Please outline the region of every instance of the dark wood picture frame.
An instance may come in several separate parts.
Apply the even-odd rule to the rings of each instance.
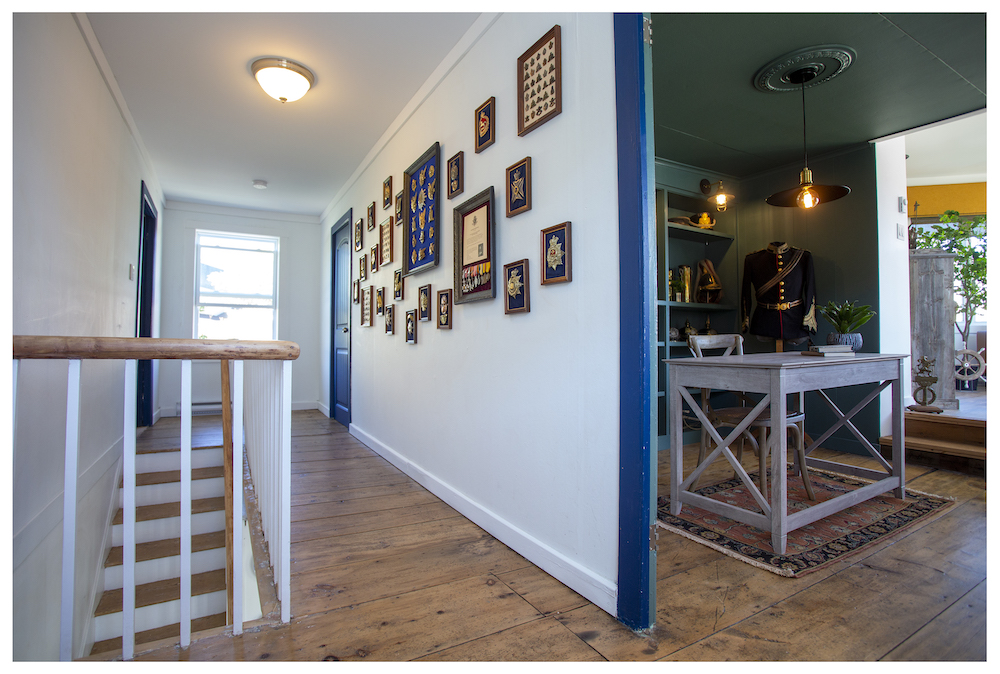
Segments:
[[[378,271],[379,267],[379,244],[376,244],[371,247],[370,254],[370,270],[373,274]]]
[[[561,113],[561,29],[559,25],[555,25],[518,58],[517,65],[518,98],[517,115],[518,136],[524,136]]]
[[[447,196],[450,199],[464,192],[464,151],[460,151],[448,160],[448,191]]]
[[[391,175],[383,181],[383,210],[387,209],[393,204],[392,183],[392,177]]]
[[[452,329],[453,301],[452,289],[438,291],[437,296],[438,300],[437,303],[436,314],[437,318],[436,323],[438,329]]]
[[[395,195],[395,222],[396,226],[400,226],[403,220],[403,207],[404,203],[403,192],[402,190]]]
[[[417,312],[415,309],[406,311],[405,334],[407,344],[417,344]]]
[[[394,327],[394,304],[390,304],[385,305],[384,311],[385,333],[390,335],[395,334]]]
[[[354,250],[359,253],[363,248],[363,242],[364,220],[363,218],[359,218],[354,225]]]
[[[361,314],[361,325],[365,327],[371,327],[373,323],[372,302],[373,286],[370,285],[362,289]]]
[[[531,198],[531,157],[529,156],[517,162],[506,169],[506,205],[506,217],[510,218],[531,209],[532,205]]]
[[[504,314],[521,313],[526,313],[530,311],[528,259],[523,259],[503,266],[504,297]]]
[[[496,130],[496,110],[495,97],[490,97],[487,101],[477,108],[475,112],[474,123],[475,152],[479,153],[494,143],[496,139],[495,128]]]
[[[540,230],[540,249],[541,285],[572,282],[572,245],[571,222],[567,221],[563,223]]]
[[[376,289],[375,306],[375,315],[383,315],[384,311],[385,303],[385,287],[380,287]]]
[[[394,271],[394,288],[393,299],[396,301],[402,301],[404,298],[404,279],[401,268]]]
[[[419,322],[425,322],[430,321],[433,314],[432,299],[432,291],[430,283],[418,288],[418,298],[417,302],[418,318]]]
[[[376,204],[374,201],[367,207],[367,229],[370,231],[374,230],[376,225],[375,219],[376,215]]]
[[[440,259],[440,248],[438,244],[440,237],[440,143],[436,142],[426,151],[404,172],[403,275],[407,276],[437,267]]]
[[[389,215],[379,226],[379,232],[380,248],[379,253],[381,266],[393,263],[393,216]]]
[[[475,301],[495,298],[497,282],[495,275],[496,236],[494,187],[490,186],[454,209],[454,304],[460,304]],[[479,221],[478,217],[485,217],[486,223]],[[466,244],[469,244],[469,255],[466,255]]]
[[[360,304],[360,281],[354,279],[352,289],[352,296],[354,304]]]
[[[368,258],[367,254],[363,254],[358,258],[359,262],[359,280],[363,281],[367,280],[368,272]]]

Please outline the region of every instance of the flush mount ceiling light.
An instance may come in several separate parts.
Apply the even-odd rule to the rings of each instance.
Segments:
[[[261,88],[271,97],[283,103],[297,100],[303,97],[313,85],[315,80],[314,74],[302,64],[282,58],[261,58],[251,63],[251,71]]]
[[[266,180],[259,179],[255,179],[251,182],[254,188],[260,190],[266,190],[268,185]]]
[[[715,183],[710,183],[706,178],[700,181],[700,189],[708,198],[709,202],[715,205],[716,209],[721,212],[726,210],[728,203],[734,199],[734,196],[726,191],[721,180]]]
[[[850,188],[843,185],[818,185],[813,183],[812,173],[808,166],[806,134],[805,89],[824,83],[846,70],[856,58],[856,54],[851,48],[838,45],[824,45],[797,50],[776,59],[759,70],[754,77],[754,87],[763,92],[782,92],[797,91],[801,92],[803,123],[803,141],[804,167],[800,174],[800,186],[773,194],[765,200],[770,205],[782,207],[799,207],[805,209],[841,198],[850,193]]]

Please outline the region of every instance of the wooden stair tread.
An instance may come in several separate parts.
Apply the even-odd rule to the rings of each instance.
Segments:
[[[154,454],[161,453],[180,452],[180,447],[168,447],[164,448],[158,447],[148,447],[144,448],[136,448],[136,454]],[[210,445],[206,446],[192,446],[193,451],[209,449],[222,449],[222,445]]]
[[[173,578],[136,586],[136,608],[172,601],[180,600],[180,578]],[[191,575],[191,595],[195,596],[218,591],[224,591],[226,587],[226,573],[225,568]],[[123,590],[120,588],[104,591],[94,616],[99,616],[121,612],[123,603],[122,598]]]
[[[180,516],[180,502],[167,503],[141,506],[136,507],[136,521],[146,521]],[[192,504],[192,514],[225,510],[225,500],[223,496],[200,499],[193,499]],[[112,524],[123,524],[123,511],[119,507]]]
[[[180,623],[172,623],[174,624],[135,633],[135,644],[147,643],[173,637],[180,637]],[[227,625],[227,616],[225,612],[191,620],[191,629],[193,633]],[[122,637],[114,637],[103,641],[95,642],[90,655],[94,655],[122,649]]]
[[[156,484],[166,484],[176,482],[180,483],[180,470],[143,473],[136,474],[136,486],[146,486]],[[224,476],[223,466],[213,466],[209,467],[197,468],[192,469],[191,474],[192,480],[219,478]],[[120,480],[119,487],[123,487],[123,480]]]
[[[975,419],[939,414],[907,411],[905,414],[905,423],[919,422],[928,422],[936,424],[954,426],[962,426],[976,428],[985,428],[986,424],[985,419]]]
[[[180,538],[173,538],[137,544],[136,552],[136,562],[175,556],[180,554]],[[218,548],[225,548],[226,544],[225,536],[226,532],[221,531],[192,535],[191,553]],[[104,567],[121,566],[123,559],[123,546],[114,546],[110,551]]]
[[[974,444],[936,439],[915,438],[907,435],[905,439],[905,446],[907,450],[913,450],[985,460],[986,456],[986,448]],[[892,442],[892,436],[884,436],[879,438],[880,445],[891,448]]]

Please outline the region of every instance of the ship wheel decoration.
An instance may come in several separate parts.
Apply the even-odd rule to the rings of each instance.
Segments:
[[[985,362],[980,354],[974,350],[966,349],[962,349],[955,352],[956,378],[965,381],[969,381],[977,379],[984,374]]]

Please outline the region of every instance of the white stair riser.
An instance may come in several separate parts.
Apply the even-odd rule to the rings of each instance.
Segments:
[[[180,537],[180,517],[173,517],[137,522],[136,526],[135,543],[142,543],[166,539],[176,538]],[[191,514],[191,534],[209,533],[225,529],[225,510]],[[112,546],[118,546],[123,545],[123,525],[113,525]]]
[[[135,564],[135,584],[139,585],[180,576],[180,559],[179,555],[143,561]],[[225,568],[226,562],[226,552],[224,547],[191,553],[191,573],[196,574]],[[118,589],[122,587],[123,565],[105,567],[105,590]]]
[[[180,469],[180,451],[159,452],[136,455],[136,473],[160,472]],[[198,468],[218,466],[223,465],[223,453],[221,448],[209,448],[192,450],[192,468]]]
[[[181,493],[179,481],[168,483],[140,486],[135,489],[135,501],[137,506],[152,505],[173,502],[179,502]],[[193,499],[220,497],[225,494],[224,478],[217,478],[191,480],[191,494]],[[124,501],[124,491],[119,489],[119,507],[123,507]]]
[[[135,633],[180,622],[180,600],[172,601],[139,608],[135,610]],[[191,619],[227,612],[227,595],[225,590],[191,597]],[[122,636],[122,615],[119,611],[114,613],[96,617],[94,622],[95,642]]]

